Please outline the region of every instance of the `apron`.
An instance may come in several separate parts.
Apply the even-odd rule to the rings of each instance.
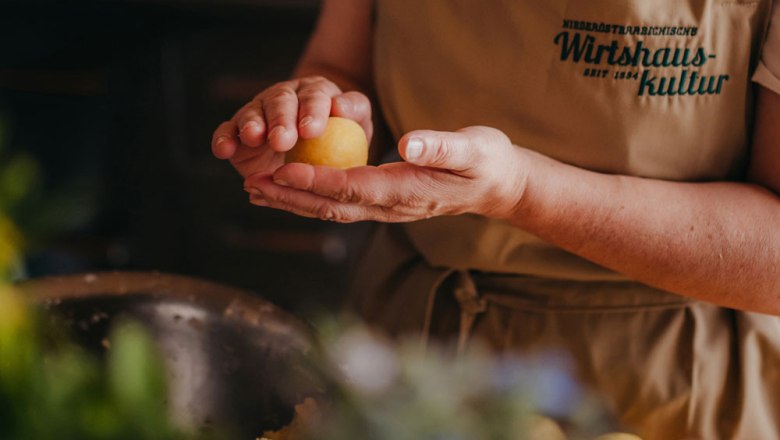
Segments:
[[[472,125],[488,125],[504,131],[515,144],[533,149],[561,161],[595,171],[678,181],[736,180],[742,178],[749,142],[752,102],[751,77],[767,27],[770,2],[765,0],[552,1],[376,0],[375,53],[376,90],[386,120],[396,138],[413,129],[455,130]],[[419,333],[425,338],[458,336],[461,349],[476,337],[499,349],[530,353],[563,350],[571,357],[580,380],[600,393],[622,423],[645,439],[780,439],[780,318],[716,307],[651,288],[557,248],[508,224],[471,215],[435,218],[406,225],[381,225],[366,249],[354,281],[350,304],[365,318],[397,335]]]

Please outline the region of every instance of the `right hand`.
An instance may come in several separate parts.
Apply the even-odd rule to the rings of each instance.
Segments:
[[[252,174],[263,172],[272,173],[284,163],[284,153],[294,146],[299,136],[306,139],[314,138],[323,134],[329,115],[353,119],[361,125],[370,141],[373,130],[370,101],[364,94],[354,91],[343,93],[337,85],[323,77],[313,76],[277,83],[262,92],[242,108],[228,121],[224,122],[215,130],[212,140],[212,152],[217,158],[228,159],[237,171],[245,178]]]

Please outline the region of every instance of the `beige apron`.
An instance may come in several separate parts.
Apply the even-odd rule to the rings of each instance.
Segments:
[[[375,53],[377,88],[382,109],[395,136],[414,129],[454,130],[471,125],[486,125],[502,129],[514,143],[591,170],[681,181],[739,179],[743,171],[751,126],[752,96],[750,78],[768,22],[769,0],[544,1],[518,0],[377,0]],[[599,390],[623,423],[646,439],[780,439],[780,322],[778,318],[723,309],[650,288],[559,249],[509,225],[475,216],[436,218],[402,226],[382,225],[368,248],[354,284],[353,305],[363,316],[397,334],[413,332],[437,336],[459,334],[464,346],[469,337],[480,337],[497,348],[531,352],[563,349],[573,357],[581,380]]]

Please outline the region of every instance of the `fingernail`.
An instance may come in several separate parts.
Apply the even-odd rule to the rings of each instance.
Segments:
[[[406,157],[408,161],[413,161],[421,157],[423,150],[424,144],[422,140],[418,138],[412,138],[407,142],[406,153]]]
[[[285,131],[285,128],[282,126],[277,126],[270,132],[269,137],[270,138],[278,137],[282,135]]]
[[[224,136],[219,136],[221,137],[218,137],[215,143],[218,146],[222,144],[223,143],[228,140],[228,138]]]
[[[289,186],[289,183],[287,181],[280,179],[274,179],[274,183],[281,186],[285,186],[285,187]]]
[[[299,122],[299,126],[302,128],[310,124],[314,119],[312,116],[306,116]]]
[[[244,190],[250,194],[254,196],[262,197],[263,195],[263,193],[259,190],[257,188],[251,187],[245,187]]]

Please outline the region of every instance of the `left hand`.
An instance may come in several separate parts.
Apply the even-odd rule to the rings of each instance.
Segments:
[[[249,176],[245,182],[245,188],[251,195],[251,203],[288,211],[303,216],[344,223],[369,220],[387,222],[409,222],[437,216],[470,213],[496,218],[508,218],[522,200],[526,185],[529,156],[527,150],[514,146],[503,132],[487,127],[470,127],[454,132],[416,131],[406,134],[399,142],[399,152],[406,161],[386,164],[376,167],[365,166],[345,170],[299,163],[288,164],[271,173],[260,173]]]

